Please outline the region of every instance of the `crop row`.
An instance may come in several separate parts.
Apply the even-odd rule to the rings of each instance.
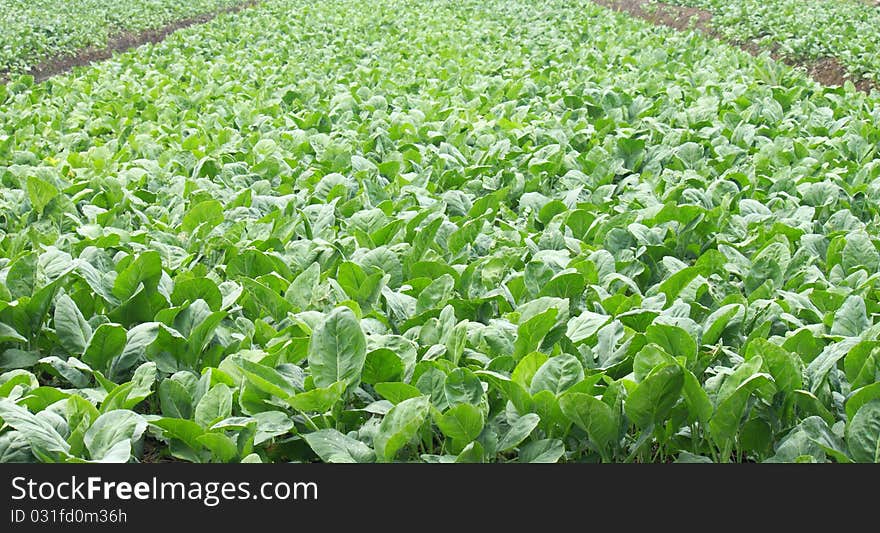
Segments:
[[[0,231],[0,461],[151,461],[162,455],[193,462],[280,461],[877,461],[880,438],[880,301],[878,231],[880,104],[863,94],[821,87],[787,67],[698,36],[651,26],[584,2],[567,0],[343,1],[268,0],[256,8],[230,15],[74,74],[35,85],[22,76],[0,92]]]
[[[720,32],[732,40],[743,42],[753,41],[768,49],[773,49],[793,59],[820,59],[830,57],[837,59],[853,73],[871,80],[880,81],[880,38],[880,7],[861,0],[840,0],[830,1],[796,0],[671,0],[667,3],[707,9],[713,14],[712,24]]]
[[[85,47],[104,47],[109,39],[123,32],[135,32],[157,28],[187,18],[243,3],[237,0],[0,0],[0,74],[24,72],[45,60],[72,55]]]

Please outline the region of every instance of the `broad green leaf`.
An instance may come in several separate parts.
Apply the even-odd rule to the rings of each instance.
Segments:
[[[714,345],[721,338],[724,331],[736,318],[744,313],[744,307],[739,304],[729,304],[720,307],[715,311],[706,319],[704,331],[702,337],[702,343],[706,345]]]
[[[30,444],[25,436],[20,431],[7,431],[0,435],[0,463],[29,463],[33,461],[33,456],[30,450]]]
[[[424,423],[429,411],[429,400],[427,396],[421,396],[402,401],[389,411],[382,421],[374,441],[377,458],[382,462],[391,462],[405,445],[416,436],[420,427]]]
[[[696,358],[697,348],[697,343],[689,333],[680,327],[666,324],[659,324],[655,323],[648,327],[646,331],[646,339],[656,344],[673,357],[685,356],[688,361],[692,361]]]
[[[667,365],[654,369],[628,396],[625,403],[625,411],[628,418],[639,427],[644,429],[654,425],[658,425],[665,421],[673,407],[681,396],[682,389],[684,382],[684,375],[682,369],[675,365]]]
[[[714,463],[712,459],[708,457],[700,455],[696,455],[686,451],[682,451],[678,456],[674,463],[689,463],[706,464],[710,464]]]
[[[346,387],[345,382],[336,382],[327,387],[317,388],[294,395],[285,399],[290,406],[300,411],[323,413],[328,410],[341,399]]]
[[[223,206],[216,200],[210,199],[198,203],[194,205],[187,211],[182,220],[180,228],[183,232],[191,233],[200,226],[205,230],[209,230],[221,223],[224,219],[224,213]]]
[[[561,459],[565,452],[565,448],[563,442],[557,439],[544,439],[533,441],[520,448],[520,462],[525,463],[556,463]]]
[[[287,433],[294,428],[294,422],[286,413],[279,411],[267,411],[256,413],[253,417],[257,422],[256,432],[254,442],[255,445],[259,445],[273,438]]]
[[[158,389],[162,415],[171,418],[179,418],[188,419],[192,416],[193,410],[193,399],[191,394],[182,384],[175,380],[171,379],[163,379],[160,383]]]
[[[132,387],[127,396],[124,406],[127,409],[132,409],[139,403],[151,395],[158,376],[157,367],[155,363],[149,362],[139,366],[134,373],[131,381]]]
[[[235,442],[229,437],[221,433],[204,433],[196,438],[197,441],[211,452],[212,462],[229,463],[238,456],[238,449]]]
[[[522,415],[526,414],[532,411],[532,400],[530,394],[519,384],[507,377],[498,373],[489,371],[478,371],[474,373],[479,377],[483,378],[493,387],[497,389],[504,398],[512,403],[518,412]]]
[[[880,400],[873,400],[860,407],[856,414],[846,426],[846,440],[852,459],[857,462],[880,463]]]
[[[880,381],[855,390],[852,394],[846,401],[845,408],[848,420],[852,420],[860,408],[865,404],[869,402],[880,398]]]
[[[534,411],[540,416],[545,428],[551,428],[554,424],[566,429],[570,424],[570,420],[561,412],[558,396],[549,390],[542,390],[533,395],[531,399],[531,405]]]
[[[250,278],[244,277],[239,279],[250,303],[247,307],[254,309],[261,314],[266,314],[275,320],[282,320],[292,309],[290,303],[275,290],[265,284]],[[242,300],[246,300],[243,296]]]
[[[27,342],[27,339],[18,333],[15,329],[10,326],[6,324],[0,323],[0,342],[20,342],[22,343]]]
[[[870,273],[876,272],[880,267],[880,253],[871,240],[869,235],[862,230],[846,236],[846,243],[842,251],[841,258],[841,265],[848,273],[858,268],[864,268]]]
[[[804,368],[802,361],[798,356],[764,339],[756,339],[749,344],[746,354],[747,359],[758,354],[764,362],[764,367],[773,378],[776,385],[780,391],[789,392],[802,388]]]
[[[233,396],[232,390],[226,384],[220,383],[213,387],[202,396],[195,408],[194,413],[194,420],[203,427],[208,427],[217,421],[228,417],[231,413]]]
[[[497,448],[497,452],[504,452],[512,449],[517,446],[531,434],[540,422],[540,418],[537,414],[529,413],[517,418],[510,426],[507,431],[500,439]]]
[[[66,455],[71,447],[50,423],[37,417],[24,408],[17,405],[5,398],[0,398],[0,417],[5,423],[19,431],[30,444],[34,451],[38,451],[42,454],[57,454]]]
[[[482,430],[484,422],[482,414],[478,407],[472,405],[467,403],[461,403],[451,408],[444,413],[435,413],[434,419],[442,433],[455,441],[464,442],[469,442],[477,438]]]
[[[394,404],[398,404],[405,400],[417,397],[422,394],[419,389],[409,384],[398,382],[385,382],[381,383],[377,383],[374,387],[377,393]]]
[[[366,444],[341,433],[334,429],[324,429],[310,433],[304,434],[303,437],[315,453],[324,461],[328,463],[369,463],[375,461],[375,454]]]
[[[154,426],[159,427],[168,436],[181,441],[191,448],[197,450],[201,449],[202,445],[198,439],[201,435],[205,433],[205,428],[190,420],[176,418],[164,417],[157,419],[151,419],[149,423]]]
[[[706,390],[703,388],[694,374],[685,368],[682,369],[684,379],[683,381],[682,392],[688,409],[689,419],[698,421],[704,425],[708,423],[714,411],[712,402]]]
[[[129,461],[132,444],[142,436],[147,426],[147,421],[141,416],[129,410],[120,409],[106,412],[99,416],[84,435],[84,443],[92,460],[103,462],[125,462]]]
[[[56,299],[54,317],[54,326],[61,345],[70,353],[76,355],[82,354],[85,350],[87,343],[92,336],[92,328],[85,319],[74,301],[65,294]]]
[[[138,286],[142,283],[151,288],[157,283],[162,271],[161,257],[159,253],[154,251],[147,251],[138,256],[121,272],[116,277],[113,288],[113,295],[123,301],[132,297],[137,290]]]
[[[818,445],[829,455],[835,458],[838,462],[845,463],[852,462],[847,454],[846,447],[842,439],[836,435],[822,418],[817,416],[813,416],[807,418],[802,421],[799,427],[812,441]]]
[[[340,307],[333,310],[313,331],[309,345],[308,354],[309,369],[318,387],[327,387],[338,381],[342,381],[348,386],[353,386],[360,382],[366,356],[366,339],[359,323],[353,312],[348,307]]]
[[[664,364],[676,364],[676,359],[654,344],[650,344],[643,347],[635,356],[633,360],[633,373],[637,382],[641,382],[657,367]]]
[[[483,395],[483,389],[482,384],[478,377],[468,369],[462,368],[456,368],[447,375],[443,384],[443,388],[447,402],[451,405],[455,405],[461,403],[468,403],[474,405],[478,405]]]
[[[59,195],[59,191],[56,186],[47,181],[35,176],[29,176],[27,179],[27,189],[28,197],[33,208],[38,214],[42,214],[45,208],[53,199]]]
[[[863,341],[855,346],[845,355],[844,366],[847,378],[853,388],[861,387],[875,382],[880,371],[880,343],[872,341]]]
[[[208,278],[197,277],[175,282],[173,291],[171,295],[171,300],[174,305],[178,306],[182,305],[185,301],[193,302],[197,300],[204,300],[212,311],[219,311],[223,305],[223,296],[216,282]]]
[[[566,335],[572,342],[577,343],[591,337],[603,326],[610,321],[611,317],[587,311],[584,312],[568,321]]]
[[[118,374],[132,367],[140,360],[145,357],[147,349],[159,336],[160,332],[165,326],[156,322],[144,322],[127,331],[125,345],[121,353],[110,361],[108,372],[113,375]],[[109,347],[115,348],[115,344]]]
[[[121,325],[104,323],[97,327],[88,342],[83,352],[82,360],[93,368],[104,372],[108,367],[111,360],[120,356],[126,347],[128,339],[126,330]],[[132,349],[144,349],[142,344],[133,344]]]
[[[835,367],[840,359],[844,358],[851,349],[859,344],[858,338],[849,338],[842,341],[830,344],[808,365],[805,370],[807,381],[810,385],[810,391],[816,393],[822,385],[831,369]]]
[[[454,280],[451,275],[445,273],[422,290],[416,302],[416,313],[421,313],[430,309],[442,307],[453,292]]]
[[[11,348],[4,351],[0,356],[0,370],[22,369],[31,367],[37,363],[40,358],[39,353]]]
[[[520,324],[517,330],[517,335],[515,343],[513,356],[517,360],[521,359],[525,355],[538,349],[545,336],[555,324],[559,309],[551,308],[543,312],[532,317]]]
[[[400,357],[390,349],[383,348],[369,352],[366,356],[363,370],[362,379],[365,383],[372,384],[384,382],[393,382],[399,379],[403,374],[405,369],[404,364]]]
[[[522,386],[525,389],[530,388],[532,381],[538,369],[547,362],[548,356],[539,352],[532,352],[524,357],[518,362],[511,375],[510,379]]]
[[[600,400],[588,394],[573,392],[562,395],[559,400],[562,411],[574,424],[583,429],[601,452],[607,450],[618,439],[618,420],[611,408]]]
[[[531,382],[530,393],[534,394],[542,390],[547,390],[558,395],[584,379],[584,371],[583,367],[578,359],[568,354],[562,354],[548,359],[536,372]]]
[[[259,390],[285,400],[298,392],[292,383],[279,372],[273,368],[242,358],[238,363],[242,372],[249,383]]]
[[[722,401],[717,406],[715,413],[709,423],[710,434],[715,442],[720,446],[733,439],[741,423],[749,397],[761,387],[773,387],[772,378],[766,374],[754,374],[738,385],[736,389]]]
[[[831,329],[831,334],[849,337],[858,337],[871,325],[866,314],[866,306],[864,300],[859,296],[854,295],[848,297],[837,311],[835,312]]]
[[[292,281],[285,293],[285,299],[296,308],[303,309],[307,308],[315,296],[320,278],[320,265],[317,263],[312,263]]]
[[[56,356],[50,356],[41,359],[37,362],[50,373],[62,379],[77,388],[85,388],[90,380],[89,374],[91,370],[88,366],[81,363],[74,357],[69,357],[66,361]]]
[[[484,462],[485,452],[482,445],[477,440],[466,445],[456,458],[454,462],[457,463],[480,463]]]

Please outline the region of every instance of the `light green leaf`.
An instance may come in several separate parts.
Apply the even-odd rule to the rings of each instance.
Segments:
[[[653,425],[657,425],[665,421],[671,410],[680,397],[684,381],[683,370],[677,365],[665,365],[657,368],[648,375],[628,396],[625,403],[625,411],[628,418],[639,427],[644,429]]]
[[[300,411],[307,412],[311,412],[324,413],[340,400],[345,390],[346,386],[345,382],[336,382],[327,387],[317,388],[294,395],[285,399],[290,406]]]
[[[839,335],[849,337],[858,337],[871,325],[867,318],[865,301],[859,296],[853,295],[848,297],[841,306],[835,313],[831,330],[831,335]]]
[[[206,392],[199,401],[195,408],[194,415],[195,421],[203,427],[208,427],[218,421],[228,417],[231,413],[233,396],[232,391],[226,384],[219,383]]]
[[[618,420],[611,408],[602,401],[588,394],[573,392],[562,395],[559,400],[561,410],[569,420],[585,431],[601,453],[607,450],[618,438]]]
[[[318,387],[327,387],[338,381],[342,381],[348,386],[359,384],[366,357],[366,339],[359,323],[353,312],[348,307],[337,307],[313,330],[309,345],[308,354],[309,369]]]
[[[70,297],[65,294],[57,298],[55,303],[54,322],[56,333],[62,346],[71,354],[78,355],[84,352],[88,341],[92,335],[92,329],[81,313],[76,304]]]
[[[35,176],[28,176],[27,181],[27,189],[28,197],[33,208],[38,214],[42,214],[49,202],[59,195],[58,189],[51,183]]]
[[[127,462],[130,457],[131,446],[141,437],[147,426],[146,420],[140,415],[129,410],[118,409],[104,413],[97,418],[85,434],[83,440],[91,458],[96,461],[103,462]]]
[[[500,438],[497,448],[497,452],[504,452],[512,449],[517,446],[531,434],[540,422],[540,418],[537,414],[529,413],[528,414],[518,417],[510,426],[507,432]]]
[[[181,230],[187,233],[191,233],[201,225],[204,230],[209,230],[221,223],[224,219],[224,211],[221,203],[213,199],[209,199],[196,204],[189,209],[184,216],[181,223]]]
[[[472,405],[467,403],[461,403],[442,413],[437,412],[434,417],[437,425],[444,434],[455,441],[466,443],[472,441],[477,438],[482,430],[484,422],[482,414],[478,407]]]
[[[595,334],[601,327],[610,321],[611,317],[587,311],[584,312],[568,321],[566,335],[572,342],[576,343],[589,338]]]
[[[5,398],[0,398],[0,417],[5,423],[19,431],[28,441],[34,450],[50,454],[55,453],[65,455],[69,452],[70,446],[52,425],[45,420],[37,417],[24,408]]]
[[[403,446],[415,437],[428,414],[429,408],[429,400],[427,396],[414,397],[403,401],[390,410],[381,422],[378,433],[374,440],[374,445],[378,459],[383,462],[391,462]]]
[[[96,370],[105,371],[111,360],[121,355],[127,344],[128,340],[126,329],[119,325],[105,323],[97,327],[88,342],[83,352],[82,360]],[[133,343],[131,347],[132,353],[144,349],[146,340],[150,338],[151,333],[140,341]]]
[[[578,359],[568,354],[562,354],[557,356],[549,358],[536,372],[531,382],[530,393],[534,394],[542,390],[547,390],[557,395],[584,379],[584,371],[583,367]]]
[[[873,400],[861,406],[846,428],[846,441],[853,460],[857,462],[880,463],[880,400]]]
[[[563,442],[557,439],[543,439],[528,443],[520,449],[520,462],[525,463],[557,463],[566,451]]]
[[[369,463],[375,461],[375,454],[366,444],[341,433],[334,429],[324,429],[302,435],[312,449],[325,463]]]

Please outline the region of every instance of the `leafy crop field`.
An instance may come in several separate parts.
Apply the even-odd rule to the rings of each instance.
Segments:
[[[241,3],[237,0],[9,0],[0,0],[0,74],[8,72],[24,72],[44,59],[65,55],[71,55],[83,48],[91,46],[98,47],[105,46],[109,38],[123,31],[133,32],[156,28],[179,20]]]
[[[880,102],[854,90],[823,88],[788,67],[699,36],[652,26],[580,0],[344,1],[267,0],[258,7],[223,17],[98,65],[36,85],[22,76],[0,91],[0,461],[383,462],[874,462],[880,460],[880,255],[878,251]]]
[[[754,41],[794,58],[818,59],[828,57],[836,58],[854,74],[880,83],[880,6],[862,0],[834,0],[830,1],[800,0],[671,0],[667,3],[707,9],[713,13],[713,26],[729,38],[738,41]]]

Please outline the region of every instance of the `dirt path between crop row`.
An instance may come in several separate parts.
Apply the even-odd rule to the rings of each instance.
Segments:
[[[731,42],[711,26],[712,14],[708,10],[661,3],[653,3],[649,0],[591,0],[597,4],[620,12],[624,12],[659,25],[664,25],[681,31],[696,29],[719,40],[732,44],[754,55],[758,55],[764,51],[757,44],[750,42]],[[839,86],[848,80],[853,82],[857,89],[869,94],[873,88],[880,90],[880,85],[868,79],[854,79],[837,59],[829,57],[813,61],[792,59],[781,54],[774,50],[769,51],[772,58],[794,67],[802,67],[816,81],[825,86]]]
[[[51,77],[69,72],[75,67],[88,65],[94,62],[101,61],[111,58],[114,53],[129,50],[148,43],[158,43],[177,30],[191,26],[205,23],[222,14],[236,12],[257,5],[260,0],[247,0],[239,4],[188,18],[179,20],[162,27],[140,32],[121,32],[113,35],[108,41],[107,45],[99,48],[93,47],[84,48],[72,55],[53,58],[45,60],[29,70],[25,74],[33,76],[35,82],[41,82]],[[0,84],[7,83],[9,79],[9,72],[0,72]]]

